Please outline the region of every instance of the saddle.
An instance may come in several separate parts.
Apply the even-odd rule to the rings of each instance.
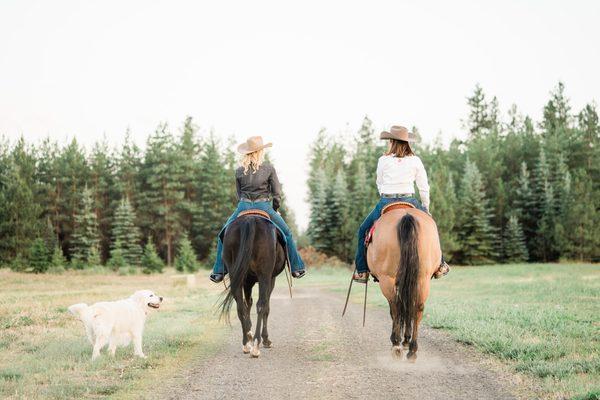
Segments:
[[[265,211],[258,209],[250,209],[248,210],[242,211],[238,214],[237,218],[248,215],[254,215],[263,217],[270,220],[270,215]]]
[[[380,217],[387,212],[399,209],[404,209],[417,208],[412,204],[407,202],[399,201],[398,202],[394,202],[387,205],[383,207]],[[377,221],[376,221],[366,234],[364,242],[365,247],[368,247],[372,240],[374,232],[376,227]]]

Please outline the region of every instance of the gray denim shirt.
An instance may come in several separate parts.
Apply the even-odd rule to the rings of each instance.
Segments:
[[[281,186],[274,168],[269,162],[264,162],[256,172],[251,169],[244,175],[244,167],[239,167],[236,171],[236,184],[238,200],[244,199],[254,200],[264,198],[272,198],[274,208],[277,209],[281,200]]]

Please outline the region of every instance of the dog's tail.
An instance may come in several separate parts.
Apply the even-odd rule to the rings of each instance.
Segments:
[[[88,313],[89,306],[87,304],[83,303],[77,303],[79,304],[75,304],[68,307],[68,311],[80,319],[84,322],[89,318]]]

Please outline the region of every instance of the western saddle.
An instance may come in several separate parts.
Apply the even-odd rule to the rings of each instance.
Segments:
[[[242,211],[238,214],[237,218],[248,215],[254,215],[263,217],[270,220],[270,215],[265,211],[258,209],[251,209]]]

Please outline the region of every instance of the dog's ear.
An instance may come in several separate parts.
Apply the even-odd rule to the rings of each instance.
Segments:
[[[130,297],[139,304],[143,306],[147,305],[148,299],[148,291],[146,290],[139,290],[141,291],[137,291]]]

